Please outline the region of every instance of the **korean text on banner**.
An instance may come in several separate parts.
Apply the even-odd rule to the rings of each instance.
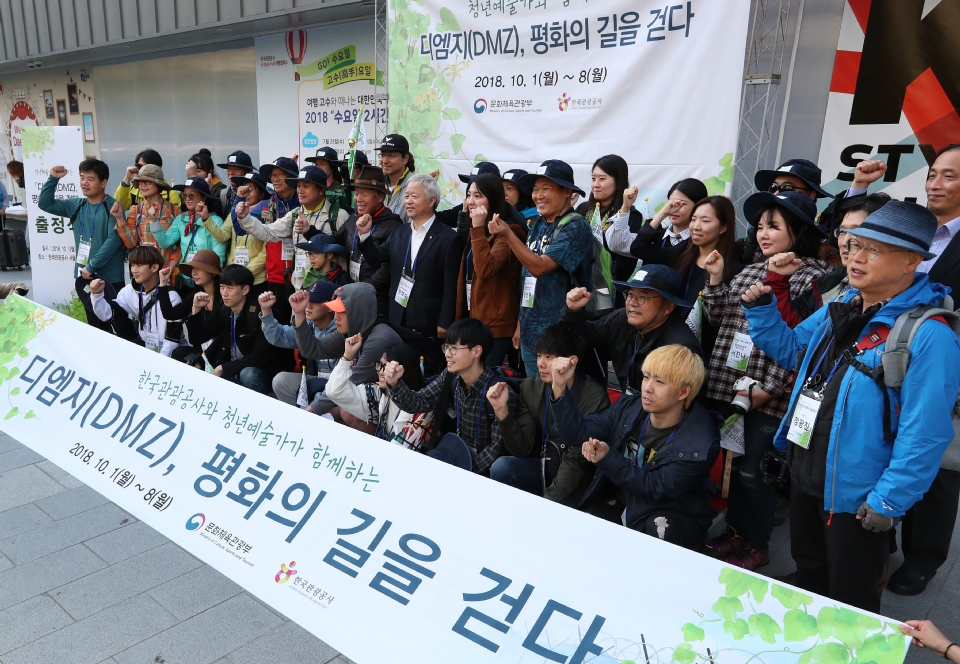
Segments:
[[[581,188],[588,182],[593,161],[606,154],[620,154],[629,161],[631,181],[640,187],[640,196],[663,201],[671,184],[687,176],[704,180],[710,194],[723,194],[732,180],[732,162],[737,133],[749,3],[725,3],[690,0],[668,4],[642,0],[626,3],[615,0],[564,3],[543,0],[459,3],[455,6],[443,0],[399,0],[390,3],[390,72],[389,81],[390,131],[409,137],[419,172],[442,169],[442,193],[447,203],[461,202],[464,190],[455,174],[468,172],[477,161],[493,161],[503,169],[522,167],[532,172],[543,159],[561,159],[572,165]],[[710,100],[709,104],[690,103],[690,95]]]
[[[26,202],[33,286],[32,297],[46,306],[69,303],[73,298],[77,252],[71,219],[45,213],[38,206],[39,193],[49,176],[50,168],[55,165],[65,165],[68,174],[59,181],[55,195],[57,199],[81,197],[78,166],[84,159],[82,127],[44,127],[24,127],[21,131],[26,191]]]
[[[115,338],[14,295],[0,305],[0,391],[11,406],[3,421],[4,430],[105,495],[360,664],[390,661],[398,664],[543,662],[617,664],[656,655],[658,661],[747,663],[760,657],[768,664],[794,664],[802,652],[809,661],[871,661],[900,664],[907,644],[893,621],[869,615],[472,474],[277,402]],[[108,347],[110,352],[78,354],[76,348]]]

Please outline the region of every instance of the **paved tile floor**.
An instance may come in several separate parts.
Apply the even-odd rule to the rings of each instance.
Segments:
[[[0,664],[43,664],[66,661],[76,664],[341,664],[351,661],[161,535],[33,451],[0,432]],[[960,528],[956,529],[950,559],[922,595],[906,598],[888,592],[884,594],[883,614],[898,619],[930,617],[954,640],[960,639]],[[794,571],[787,526],[781,526],[774,531],[772,563],[760,571],[770,576],[781,577]],[[932,654],[913,648],[908,657],[910,664],[934,663]],[[893,569],[903,560],[898,554],[893,561]]]
[[[339,653],[158,533],[39,455],[0,432],[0,663],[5,664],[48,664],[59,661],[80,664],[353,664]]]

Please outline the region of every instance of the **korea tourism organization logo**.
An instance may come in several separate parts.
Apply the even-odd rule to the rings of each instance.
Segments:
[[[197,513],[188,519],[185,526],[188,531],[198,531],[204,526],[205,522],[205,515],[201,513]]]
[[[561,97],[557,98],[559,103],[558,105],[560,111],[566,111],[570,104],[571,98],[564,92]]]
[[[487,100],[482,98],[475,100],[474,109],[475,113],[480,114],[484,112],[487,108]]]
[[[280,569],[275,576],[275,582],[279,584],[285,583],[293,576],[297,574],[297,570],[293,568],[297,563],[294,561],[290,561],[288,569],[287,564],[281,564]]]

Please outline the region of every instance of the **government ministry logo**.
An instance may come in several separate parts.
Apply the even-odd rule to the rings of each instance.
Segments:
[[[566,93],[563,93],[561,97],[558,98],[559,106],[559,111],[565,111],[569,107],[571,99]]]
[[[487,100],[481,98],[475,101],[474,108],[475,113],[480,114],[484,112],[487,108]]]
[[[286,582],[293,576],[297,574],[297,570],[292,568],[296,565],[296,561],[290,561],[288,570],[287,564],[281,564],[280,568],[275,577],[275,583],[282,584]]]
[[[205,515],[201,513],[197,513],[189,518],[186,523],[185,528],[189,531],[195,531],[200,530],[203,526],[205,522]]]

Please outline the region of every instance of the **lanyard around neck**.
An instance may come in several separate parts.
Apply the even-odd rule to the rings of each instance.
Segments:
[[[480,394],[480,400],[473,444],[475,447],[479,447],[480,428],[482,420],[485,397],[489,383],[493,376],[491,372],[484,384],[483,389]],[[456,424],[457,434],[461,436],[461,409],[459,391],[455,385],[455,400]]]

